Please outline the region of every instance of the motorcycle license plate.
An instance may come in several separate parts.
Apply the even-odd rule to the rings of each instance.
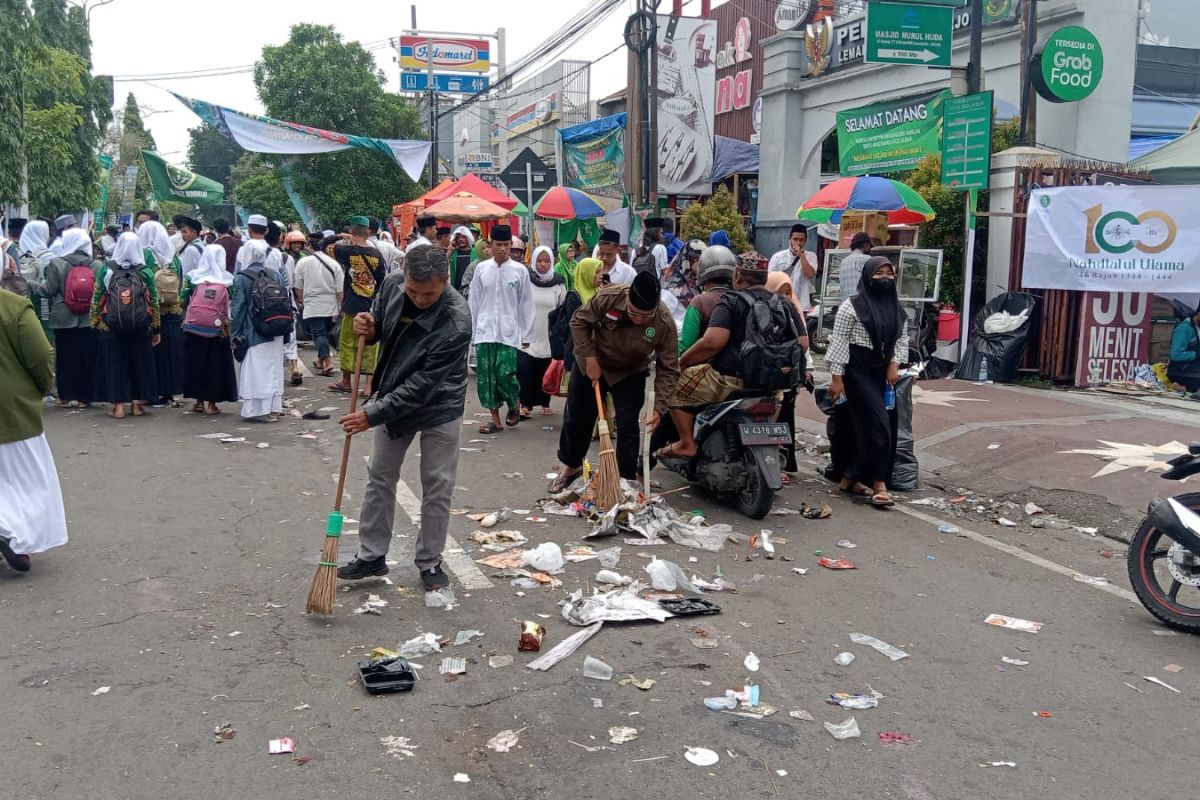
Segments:
[[[739,424],[739,431],[741,443],[745,445],[785,445],[791,442],[791,433],[787,425],[783,423],[749,424]]]

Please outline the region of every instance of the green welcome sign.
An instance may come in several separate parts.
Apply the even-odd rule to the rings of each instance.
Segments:
[[[855,176],[910,169],[926,156],[941,151],[942,103],[952,95],[948,89],[939,92],[907,97],[843,111],[837,113],[837,129],[840,173],[844,176]]]
[[[1080,26],[1066,26],[1053,32],[1035,55],[1035,63],[1033,67],[1033,81],[1039,95],[1050,102],[1060,103],[1081,101],[1091,95],[1099,85],[1103,73],[1104,57],[1100,43],[1090,31]]]

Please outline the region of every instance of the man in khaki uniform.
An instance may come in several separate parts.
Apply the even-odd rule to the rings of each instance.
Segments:
[[[576,312],[570,323],[576,362],[571,375],[557,457],[564,467],[549,487],[552,493],[559,491],[581,474],[583,459],[589,449],[598,413],[592,381],[599,381],[602,394],[611,394],[615,408],[616,454],[621,478],[636,479],[639,436],[638,414],[645,402],[645,383],[651,356],[656,358],[655,405],[647,424],[652,431],[657,425],[661,414],[669,408],[679,377],[676,323],[660,300],[661,286],[653,273],[641,273],[630,284],[605,287]]]

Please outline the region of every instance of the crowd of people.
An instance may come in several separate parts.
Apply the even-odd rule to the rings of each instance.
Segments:
[[[694,457],[693,422],[697,409],[745,390],[776,395],[782,421],[792,426],[800,390],[813,387],[806,318],[818,271],[803,224],[792,228],[787,248],[767,258],[754,251],[735,254],[725,231],[714,231],[706,241],[678,239],[664,219],[646,219],[641,243],[630,250],[616,230],[603,230],[593,248],[575,240],[530,248],[505,224],[451,228],[423,216],[405,241],[396,244],[379,220],[356,215],[340,230],[309,233],[251,214],[243,234],[222,219],[207,229],[192,217],[175,217],[167,227],[148,210],[126,232],[109,228],[95,241],[67,214],[55,220],[9,220],[9,240],[0,240],[4,277],[0,321],[21,331],[8,345],[19,347],[19,379],[0,388],[0,401],[23,402],[29,418],[0,432],[0,463],[39,460],[40,496],[53,504],[59,488],[41,430],[42,398],[54,389],[56,406],[83,407],[102,402],[116,419],[192,400],[196,414],[221,414],[220,404],[241,401],[241,418],[270,423],[283,412],[284,383],[302,384],[297,340],[312,340],[315,374],[336,379],[327,390],[348,394],[357,364],[365,403],[339,422],[349,436],[375,429],[357,556],[338,573],[348,579],[386,574],[400,468],[415,437],[422,439],[422,511],[416,561],[427,591],[448,585],[441,566],[471,362],[475,366],[477,399],[491,416],[478,432],[498,435],[537,415],[554,415],[553,397],[565,398],[556,454],[561,467],[548,489],[558,492],[578,478],[595,433],[601,396],[613,419],[620,477],[636,481],[657,459]],[[841,488],[884,508],[893,504],[885,483],[895,450],[896,421],[886,396],[909,349],[890,261],[846,258],[839,281],[843,297],[829,344],[830,400],[844,432],[832,457]],[[28,567],[28,556],[66,540],[53,525],[34,544],[19,538],[26,521],[0,508],[0,556]],[[640,422],[657,435],[655,459],[644,465],[639,457]],[[794,436],[781,454],[784,472],[796,471]],[[650,374],[655,400],[641,420]]]

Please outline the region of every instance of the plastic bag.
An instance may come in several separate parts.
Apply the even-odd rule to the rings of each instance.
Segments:
[[[1019,314],[1011,314],[1006,311],[1001,311],[986,318],[983,323],[984,333],[989,334],[1011,333],[1025,325],[1031,312],[1032,308],[1023,309]]]
[[[918,488],[919,467],[915,452],[913,432],[912,428],[913,402],[912,397],[914,378],[910,376],[902,376],[895,387],[896,398],[897,440],[894,460],[890,477],[887,483],[889,489],[903,491],[912,491]]]
[[[857,738],[862,734],[854,717],[851,717],[839,724],[825,722],[824,726],[835,739],[840,740],[844,740],[852,738]]]
[[[988,359],[988,379],[997,382],[1010,382],[1015,379],[1023,354],[1030,326],[1032,312],[1039,298],[1031,294],[1010,292],[995,297],[976,313],[972,321],[969,341],[966,350],[961,356],[955,377],[962,380],[978,381],[983,357]],[[985,329],[986,320],[1002,312],[1007,312],[1010,316],[1019,317],[1024,313],[1023,322],[1016,330],[1000,333],[988,333]]]
[[[670,592],[675,590],[677,585],[676,579],[672,574],[665,561],[654,559],[644,569],[646,573],[650,576],[652,585],[657,590]]]
[[[558,544],[551,542],[546,542],[524,553],[522,557],[523,562],[539,571],[552,572],[562,569],[564,562],[562,551]]]

